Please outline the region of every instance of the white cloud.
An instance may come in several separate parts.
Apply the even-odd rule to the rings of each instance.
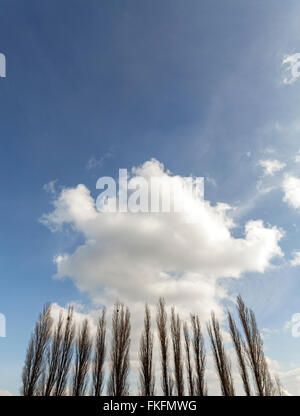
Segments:
[[[286,164],[275,159],[274,160],[266,159],[268,160],[263,160],[259,161],[259,165],[264,169],[264,175],[271,176],[272,176],[277,172],[285,168]]]
[[[159,296],[165,296],[168,304],[174,304],[182,311],[199,313],[203,319],[207,319],[212,308],[221,317],[222,311],[219,301],[227,296],[224,286],[220,284],[223,278],[238,278],[245,272],[264,272],[271,264],[272,258],[283,255],[278,243],[283,233],[275,227],[265,227],[262,221],[250,221],[246,224],[244,238],[233,238],[231,231],[234,225],[227,212],[231,208],[225,204],[219,204],[212,206],[209,202],[196,199],[189,201],[200,215],[200,222],[189,224],[181,213],[141,213],[137,214],[125,213],[99,213],[95,208],[95,202],[86,186],[81,184],[74,188],[63,189],[54,203],[54,210],[40,219],[53,231],[62,230],[64,225],[69,225],[84,237],[84,243],[76,248],[73,253],[61,253],[56,258],[57,272],[55,278],[60,279],[67,277],[71,278],[79,290],[89,293],[94,303],[108,305],[119,299],[130,305],[137,313],[142,313],[144,302],[154,303]],[[180,176],[171,176],[170,172],[164,170],[163,165],[152,159],[139,167],[132,170],[133,174],[142,176],[148,180],[151,175],[160,176],[164,181],[183,180]]]
[[[293,267],[300,266],[300,251],[295,251],[293,254],[293,258],[290,262],[290,263]]]
[[[282,64],[287,66],[286,67],[286,72],[288,73],[288,77],[285,77],[283,81],[286,84],[291,84],[295,82],[298,78],[300,75],[299,69],[300,67],[300,53],[296,53],[294,54],[288,55],[283,59]]]
[[[296,209],[300,208],[300,178],[293,176],[289,174],[286,174],[282,185],[284,193],[284,197],[283,200],[289,204],[292,207]]]

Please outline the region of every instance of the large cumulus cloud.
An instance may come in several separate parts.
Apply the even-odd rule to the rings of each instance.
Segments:
[[[244,235],[238,239],[234,237],[232,231],[235,226],[228,213],[230,207],[222,202],[213,206],[208,202],[194,196],[189,202],[192,211],[198,213],[198,222],[187,222],[184,213],[101,213],[96,210],[95,201],[86,185],[80,184],[74,188],[64,188],[53,202],[53,210],[41,218],[42,222],[55,232],[62,232],[67,224],[83,236],[85,242],[70,253],[60,253],[54,258],[57,268],[56,279],[67,277],[72,279],[79,290],[87,292],[95,304],[110,304],[118,298],[138,309],[146,301],[152,303],[160,296],[165,296],[169,303],[173,303],[183,310],[189,310],[200,313],[206,320],[212,308],[221,315],[219,300],[226,296],[226,291],[220,281],[225,278],[238,278],[245,272],[264,272],[270,265],[273,258],[282,254],[278,243],[283,234],[277,227],[265,227],[262,221],[250,221],[245,224]],[[183,179],[166,171],[161,163],[153,159],[131,170],[132,177],[141,176],[148,180],[153,174],[163,181],[180,183]]]

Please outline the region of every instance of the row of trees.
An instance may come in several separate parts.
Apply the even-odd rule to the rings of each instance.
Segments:
[[[122,304],[117,303],[113,309],[110,342],[110,356],[107,357],[107,335],[105,309],[98,319],[96,335],[91,337],[88,320],[84,320],[76,332],[73,309],[69,308],[66,316],[61,313],[55,325],[51,316],[51,305],[46,305],[36,324],[28,346],[22,377],[22,395],[27,396],[41,395],[46,396],[54,395],[58,396],[67,395],[81,396],[89,393],[96,396],[106,393],[113,396],[129,395],[129,357],[131,324],[129,309]],[[166,396],[182,396],[186,394],[193,396],[204,396],[208,395],[206,377],[206,352],[203,333],[198,315],[191,315],[189,323],[182,321],[178,313],[172,308],[169,324],[164,298],[160,298],[157,305],[156,318],[157,335],[160,353],[161,380],[160,384],[162,393]],[[263,341],[257,325],[254,313],[246,307],[240,295],[237,299],[238,326],[231,312],[227,313],[229,329],[236,355],[245,395],[273,396],[283,394],[279,379],[271,377],[263,350]],[[139,391],[142,396],[154,396],[156,391],[153,357],[154,347],[154,333],[150,310],[147,304],[145,308],[144,327],[140,338],[139,353]],[[207,330],[209,339],[222,394],[227,397],[236,395],[233,379],[231,363],[224,346],[219,322],[213,312]],[[109,369],[105,375],[104,364],[108,357]]]

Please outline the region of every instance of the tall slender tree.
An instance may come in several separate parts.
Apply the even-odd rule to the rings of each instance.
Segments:
[[[251,391],[249,378],[247,368],[247,363],[245,353],[245,346],[243,340],[234,320],[230,312],[228,310],[228,320],[231,337],[234,345],[238,361],[240,373],[242,380],[244,389],[246,396],[251,396]]]
[[[198,396],[207,396],[207,388],[205,380],[206,355],[204,339],[201,327],[199,316],[191,314],[191,321],[193,337],[192,342],[193,349],[194,353],[195,373],[195,381],[194,394]]]
[[[90,336],[88,320],[86,318],[82,324],[76,341],[75,354],[75,368],[73,380],[73,385],[72,389],[73,393],[73,396],[84,396],[86,391],[88,380],[87,381],[88,376],[89,366],[92,346],[92,342]]]
[[[108,394],[115,396],[124,396],[129,394],[128,378],[129,368],[129,359],[130,337],[130,313],[128,308],[125,309],[124,305],[117,303],[114,308],[112,320],[112,329],[111,352],[111,368],[108,386]]]
[[[263,349],[263,343],[261,335],[258,329],[255,316],[252,310],[246,307],[244,302],[241,296],[237,296],[237,309],[239,317],[245,337],[244,348],[256,385],[257,395],[262,396],[268,396],[276,394],[276,390],[274,382],[269,372]]]
[[[104,377],[104,371],[103,369],[106,352],[106,327],[105,312],[104,308],[100,317],[99,317],[95,342],[95,347],[94,345],[95,352],[93,364],[93,394],[96,396],[101,396],[103,387]]]
[[[194,382],[195,382],[192,364],[191,355],[191,344],[188,326],[186,322],[185,322],[183,327],[184,335],[184,341],[186,357],[186,366],[187,372],[188,388],[189,394],[190,396],[194,396]]]
[[[156,318],[157,326],[161,357],[162,386],[162,391],[165,396],[171,396],[173,384],[170,385],[171,378],[169,374],[169,357],[168,344],[167,321],[167,313],[165,309],[165,302],[164,298],[160,298],[158,302],[157,309],[157,314]]]
[[[50,396],[53,392],[56,380],[61,349],[63,338],[63,325],[64,321],[62,312],[60,312],[58,321],[53,333],[52,337],[52,341],[48,348],[47,360],[47,364],[45,374],[43,385],[44,385],[43,390],[43,395]]]
[[[151,326],[151,315],[150,310],[148,305],[146,303],[145,307],[144,328],[141,336],[140,343],[140,350],[139,354],[140,366],[140,387],[142,396],[154,396],[154,391],[155,383],[153,369],[153,334]]]
[[[53,389],[53,395],[58,396],[65,395],[69,372],[72,359],[73,355],[73,348],[75,333],[75,325],[73,321],[73,308],[69,306],[66,318],[64,322],[64,325],[62,337],[62,342],[60,346],[60,350],[59,355],[56,376],[55,385]]]
[[[184,389],[183,366],[182,354],[181,335],[181,322],[179,314],[175,314],[175,310],[172,306],[171,313],[171,330],[173,351],[175,382],[176,391],[178,396],[184,396]]]
[[[231,367],[229,359],[225,351],[221,334],[220,329],[219,322],[212,311],[211,317],[211,321],[207,324],[207,328],[210,340],[214,358],[216,368],[218,375],[223,396],[234,396],[235,394],[232,376],[231,371]]]
[[[38,394],[39,380],[43,372],[45,364],[45,355],[50,340],[53,321],[51,317],[51,307],[48,303],[44,308],[42,313],[36,323],[35,328],[30,340],[23,369],[22,378],[23,383],[22,390],[22,394],[25,396],[32,396]]]

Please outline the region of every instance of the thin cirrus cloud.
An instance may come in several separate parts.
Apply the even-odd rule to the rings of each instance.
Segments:
[[[91,157],[88,161],[86,166],[87,170],[90,170],[101,167],[104,165],[105,161],[113,157],[114,155],[113,151],[114,150],[110,149],[101,156],[98,158],[94,156]]]
[[[244,237],[236,238],[231,234],[235,225],[227,212],[232,208],[223,202],[212,206],[209,201],[197,199],[190,201],[194,209],[200,213],[199,222],[187,224],[182,213],[101,213],[96,210],[95,201],[86,185],[79,184],[75,187],[63,189],[53,202],[53,210],[41,218],[42,222],[54,232],[64,232],[64,227],[69,226],[84,237],[84,242],[71,253],[60,253],[55,257],[56,279],[70,278],[79,290],[88,293],[95,305],[111,305],[117,299],[123,301],[136,311],[142,311],[144,302],[154,304],[159,296],[165,296],[168,304],[175,304],[180,311],[197,312],[204,320],[208,319],[211,310],[222,316],[221,300],[227,297],[226,289],[219,283],[223,278],[240,278],[245,272],[257,272],[262,273],[272,264],[272,260],[283,255],[278,243],[284,234],[276,227],[266,227],[261,220],[249,221],[245,224]],[[132,177],[140,176],[148,180],[153,174],[165,181],[182,181],[183,177],[171,175],[158,160],[151,159],[137,168],[132,169]]]

